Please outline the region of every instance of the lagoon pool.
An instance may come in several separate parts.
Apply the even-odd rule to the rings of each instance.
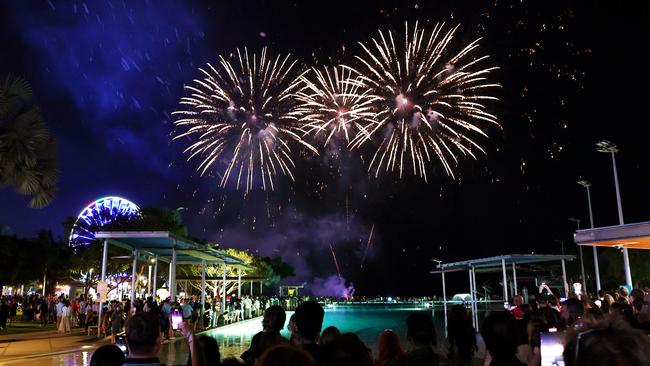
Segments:
[[[432,314],[431,308],[415,307],[406,307],[393,305],[379,306],[339,305],[332,307],[326,307],[323,325],[323,329],[330,326],[336,326],[342,332],[352,332],[356,334],[376,353],[378,335],[385,329],[393,329],[405,342],[406,336],[405,320],[411,314],[417,312]],[[261,317],[250,321],[235,324],[201,333],[217,339],[223,357],[239,356],[249,347],[252,337],[258,332],[262,330]],[[443,331],[444,324],[436,321],[436,327],[439,334]],[[282,333],[285,337],[289,336],[286,326]],[[292,313],[287,312],[287,323]]]

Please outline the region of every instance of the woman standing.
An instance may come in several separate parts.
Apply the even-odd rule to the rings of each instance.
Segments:
[[[69,333],[70,331],[71,311],[69,302],[66,300],[63,301],[63,306],[61,309],[61,319],[59,324],[58,331],[61,333]]]
[[[114,307],[110,320],[111,322],[111,340],[112,344],[116,344],[116,335],[122,331],[123,314],[120,307],[118,302]]]

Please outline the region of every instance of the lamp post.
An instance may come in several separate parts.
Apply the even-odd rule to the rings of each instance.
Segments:
[[[596,149],[598,152],[609,153],[611,154],[613,171],[616,194],[619,221],[619,225],[624,225],[622,206],[620,194],[620,190],[618,177],[616,163],[615,155],[618,151],[617,145],[607,140],[602,140],[596,144]],[[624,264],[626,284],[632,287],[632,280],[629,261],[628,251],[626,247],[622,247]]]
[[[584,261],[583,250],[582,246],[578,245],[580,258],[581,271],[582,279],[582,285],[585,292],[587,294],[586,279],[584,265]],[[581,220],[580,219],[571,217],[568,220],[576,223],[577,227],[577,230],[580,230],[580,224]]]
[[[587,193],[587,196],[589,212],[590,223],[592,230],[594,227],[594,223],[590,191],[591,183],[587,180],[581,179],[576,182],[585,188]],[[596,293],[601,290],[601,285],[599,267],[597,246],[592,247],[593,250],[594,266],[596,278]]]

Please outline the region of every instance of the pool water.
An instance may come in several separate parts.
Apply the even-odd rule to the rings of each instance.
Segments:
[[[411,314],[418,312],[432,314],[431,309],[415,307],[380,306],[366,307],[352,306],[325,307],[325,315],[323,323],[323,329],[330,326],[336,326],[342,333],[351,332],[357,334],[364,343],[376,353],[378,335],[386,329],[391,329],[399,335],[404,346],[406,341],[406,331],[405,320]],[[239,356],[249,348],[252,337],[258,332],[262,330],[261,318],[201,333],[217,339],[223,357]],[[285,327],[281,334],[288,338],[289,334]],[[444,325],[436,324],[437,331],[441,332]],[[292,313],[287,312],[287,323]]]

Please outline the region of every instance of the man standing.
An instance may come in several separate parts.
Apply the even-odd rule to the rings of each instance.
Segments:
[[[48,300],[45,298],[40,301],[39,308],[40,317],[41,325],[43,326],[47,326],[48,322]]]
[[[160,350],[162,342],[162,335],[160,331],[160,324],[158,318],[155,314],[144,312],[139,312],[131,317],[127,322],[126,341],[129,353],[124,366],[162,365],[157,356]]]

